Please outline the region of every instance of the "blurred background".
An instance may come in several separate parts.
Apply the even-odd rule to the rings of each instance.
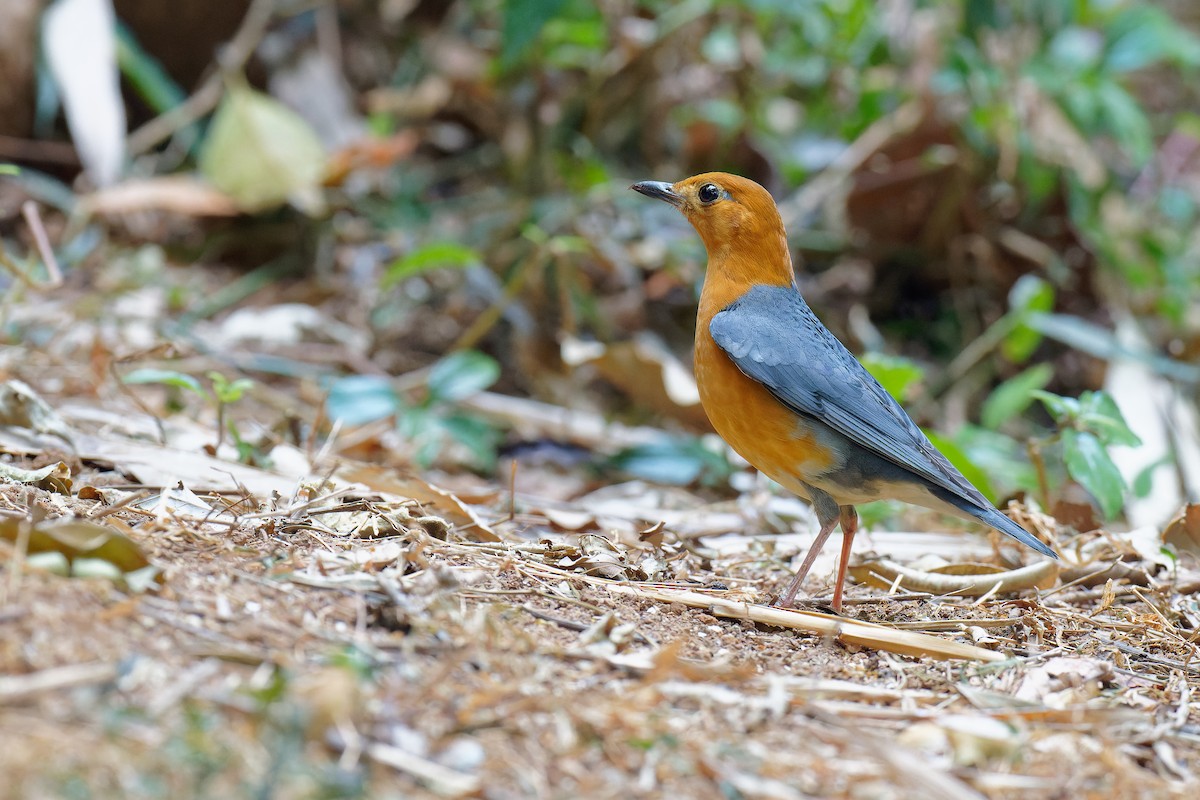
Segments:
[[[775,194],[788,227],[802,291],[822,318],[993,500],[1022,496],[1081,532],[1113,520],[1159,526],[1200,491],[1196,406],[1200,367],[1200,96],[1200,8],[1191,2],[826,0],[600,0],[340,0],[57,0],[0,0],[0,336],[0,371],[52,398],[213,421],[217,450],[269,467],[280,444],[441,471],[455,485],[506,479],[515,459],[528,489],[565,498],[627,476],[724,496],[741,467],[711,435],[690,375],[690,347],[705,254],[692,229],[671,209],[626,191],[631,182],[720,169],[754,178]]]

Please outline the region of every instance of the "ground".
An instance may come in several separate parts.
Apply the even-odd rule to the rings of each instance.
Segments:
[[[76,434],[70,493],[12,483],[2,493],[10,538],[0,606],[0,765],[10,797],[332,797],[1067,797],[1194,796],[1200,746],[1199,669],[1194,658],[1197,572],[1184,565],[1170,571],[1143,559],[1118,535],[1061,536],[1065,563],[1089,563],[1072,586],[962,599],[852,586],[844,626],[854,619],[931,637],[971,657],[906,656],[881,633],[813,635],[803,627],[828,615],[766,608],[809,534],[764,535],[752,509],[775,500],[762,493],[743,503],[744,531],[705,540],[677,536],[668,525],[637,535],[639,510],[623,530],[582,523],[582,534],[555,525],[571,508],[540,509],[536,494],[477,485],[469,504],[414,476],[347,463],[308,475],[287,475],[234,464],[204,482],[209,457],[138,439],[115,424]],[[48,546],[70,569],[39,560],[36,534],[67,518],[89,521],[144,556],[144,562],[106,555],[118,573],[89,577],[77,548]],[[877,534],[862,545],[903,559],[906,546],[955,554],[1030,556],[975,535]],[[830,561],[822,559],[805,588],[827,597]],[[43,466],[16,441],[4,440],[16,464]],[[1124,579],[1105,581],[1113,563],[1124,563]],[[134,568],[147,562],[158,571],[154,581]],[[590,516],[584,499],[574,507],[577,522]],[[162,480],[196,484],[195,496]]]

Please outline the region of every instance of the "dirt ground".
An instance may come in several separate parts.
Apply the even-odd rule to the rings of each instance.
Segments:
[[[1200,749],[1200,664],[1195,657],[1200,573],[1186,560],[1171,571],[1142,558],[1125,537],[1101,533],[1058,541],[1066,565],[1085,564],[1075,584],[971,599],[853,586],[844,620],[823,636],[804,631],[829,615],[767,609],[807,536],[757,536],[764,524],[742,505],[744,531],[714,539],[691,539],[632,515],[625,531],[585,523],[579,533],[552,523],[572,510],[566,503],[540,509],[535,495],[482,486],[468,503],[414,477],[345,462],[300,476],[253,469],[177,450],[66,415],[78,454],[68,458],[72,493],[9,482],[1,493],[7,530],[0,616],[0,768],[6,797],[741,797],[748,798],[1195,797]],[[95,525],[145,561],[101,554],[119,573],[88,577],[86,547],[46,546],[38,534],[71,517]],[[907,545],[950,556],[996,554],[981,536],[878,534],[866,544],[901,559]],[[48,450],[8,428],[1,443],[15,465],[44,467]],[[828,595],[831,561],[821,561],[806,589]],[[893,642],[875,628],[849,630],[855,619],[915,638]],[[55,551],[70,564],[55,568],[38,549]],[[905,655],[932,642],[932,655]]]

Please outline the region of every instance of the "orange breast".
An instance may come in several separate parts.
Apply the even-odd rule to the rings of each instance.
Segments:
[[[774,398],[765,387],[744,375],[714,341],[708,331],[707,319],[702,315],[696,336],[695,371],[703,407],[716,431],[748,462],[786,488],[804,497],[809,495],[798,483],[826,471],[835,464],[834,454],[821,444],[804,420]]]

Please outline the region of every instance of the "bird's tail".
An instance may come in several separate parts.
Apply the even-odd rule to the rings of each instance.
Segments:
[[[953,494],[943,498],[964,512],[986,524],[1032,548],[1040,553],[1057,559],[1059,557],[1054,550],[997,510],[990,507],[981,507]]]

